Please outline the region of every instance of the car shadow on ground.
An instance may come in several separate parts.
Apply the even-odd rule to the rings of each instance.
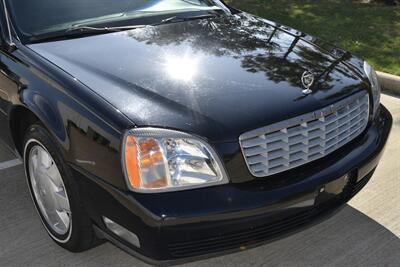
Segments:
[[[323,222],[305,230],[277,241],[245,251],[191,263],[185,266],[398,266],[400,259],[400,241],[398,237],[377,222],[350,206],[347,206],[334,216]],[[22,168],[20,166],[0,172],[0,266],[44,266],[49,265],[122,266],[145,266],[144,263],[126,254],[108,243],[86,252],[78,254],[69,253],[53,243],[42,228],[33,207],[26,185]]]

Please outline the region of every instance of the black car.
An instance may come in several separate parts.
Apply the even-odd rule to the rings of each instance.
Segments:
[[[62,247],[75,252],[87,250],[105,239],[149,262],[163,264],[192,260],[202,256],[241,250],[279,237],[331,214],[362,189],[372,176],[381,156],[392,125],[391,114],[380,103],[380,88],[375,71],[365,62],[349,53],[299,31],[234,9],[218,0],[57,0],[3,0],[1,14],[0,103],[0,135],[23,159],[32,198],[42,222],[50,237]]]

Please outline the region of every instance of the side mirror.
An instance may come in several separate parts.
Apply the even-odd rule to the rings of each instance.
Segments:
[[[15,43],[2,40],[4,41],[2,41],[3,45],[2,46],[9,52],[11,53],[18,49]]]

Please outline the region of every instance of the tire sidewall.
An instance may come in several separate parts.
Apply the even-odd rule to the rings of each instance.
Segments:
[[[23,158],[26,177],[31,196],[42,223],[52,239],[61,246],[73,252],[77,252],[85,250],[93,246],[96,240],[95,234],[94,234],[91,222],[83,206],[79,195],[79,191],[73,179],[73,176],[70,169],[65,162],[65,157],[61,147],[41,124],[34,124],[28,128],[24,141],[24,151]],[[45,219],[38,206],[32,190],[31,180],[29,174],[29,165],[28,156],[31,150],[34,145],[39,145],[50,154],[60,173],[62,178],[69,202],[71,211],[70,218],[70,228],[67,234],[63,235],[60,235],[54,232]]]

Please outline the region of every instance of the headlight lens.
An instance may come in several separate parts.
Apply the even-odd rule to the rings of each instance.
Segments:
[[[227,183],[228,179],[221,162],[219,158],[209,144],[197,137],[184,133],[176,131],[153,128],[137,128],[127,132],[124,139],[124,149],[123,163],[125,170],[127,181],[132,190],[145,193],[183,190]]]
[[[376,113],[380,103],[381,88],[378,79],[378,77],[374,69],[366,62],[364,62],[364,70],[371,84],[373,100],[373,115],[375,116]]]

